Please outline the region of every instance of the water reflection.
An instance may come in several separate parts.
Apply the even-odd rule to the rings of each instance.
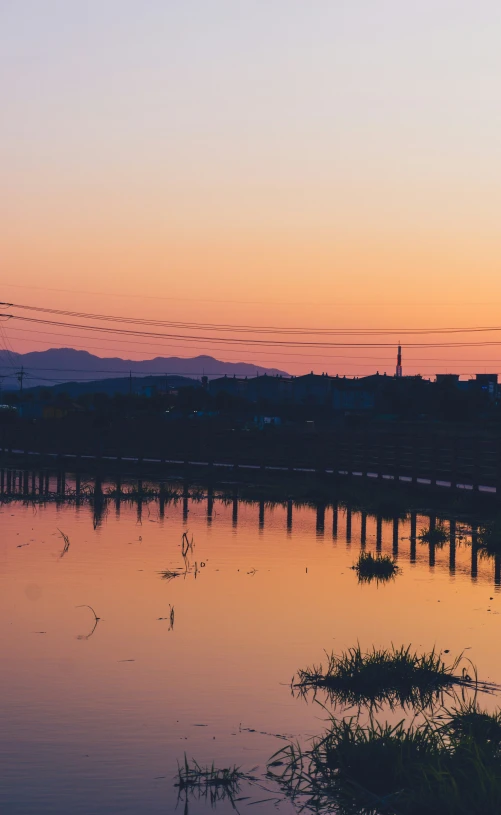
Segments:
[[[44,499],[48,502],[72,501],[79,507],[85,500],[92,509],[94,529],[100,526],[112,502],[118,519],[123,503],[135,503],[137,524],[142,524],[144,504],[154,501],[158,506],[159,519],[164,519],[166,506],[173,502],[182,501],[182,516],[185,523],[189,521],[190,503],[206,501],[206,521],[209,526],[213,521],[216,496],[214,487],[209,486],[205,492],[193,488],[190,482],[149,484],[140,479],[134,482],[123,480],[120,476],[104,485],[101,477],[96,476],[82,482],[81,473],[69,478],[64,471],[22,471],[0,469],[0,500],[24,500],[39,503]],[[437,546],[443,543],[435,533],[446,525],[449,548],[449,571],[452,577],[456,571],[456,555],[458,531],[460,527],[462,542],[469,542],[471,546],[470,573],[472,580],[477,580],[479,554],[492,556],[494,585],[501,586],[501,551],[486,552],[479,544],[479,521],[466,522],[455,517],[441,518],[438,528],[436,514],[420,514],[422,532],[426,528],[427,535],[418,535],[418,513],[413,510],[408,513],[392,514],[390,507],[383,507],[381,511],[353,510],[349,502],[343,505],[344,528],[343,537],[349,545],[352,541],[354,523],[360,529],[358,541],[362,550],[366,547],[368,536],[368,524],[375,523],[375,544],[377,553],[382,553],[387,547],[383,541],[383,525],[391,520],[391,552],[396,559],[399,555],[400,540],[410,540],[409,557],[410,563],[416,563],[417,541],[428,547],[428,561],[430,568],[435,568]],[[326,509],[332,510],[332,536],[335,541],[339,535],[339,503],[334,500],[330,505],[322,501],[315,505],[317,537],[325,535]],[[236,530],[239,520],[239,498],[238,485],[234,485],[228,498],[232,506],[232,525]],[[289,498],[286,502],[286,528],[289,533],[293,531],[294,501]],[[258,529],[261,533],[265,527],[265,510],[268,503],[262,497],[258,502]],[[228,493],[218,490],[218,498],[225,497]],[[280,502],[269,502],[269,506],[280,505]]]
[[[495,647],[499,614],[501,566],[497,550],[485,557],[484,518],[466,519],[460,514],[401,512],[396,504],[362,506],[351,496],[300,503],[287,494],[276,500],[230,483],[205,491],[185,481],[156,483],[122,477],[114,481],[63,472],[1,470],[0,475],[0,645],[2,653],[0,728],[0,810],[8,815],[59,815],[63,813],[174,812],[177,798],[174,782],[177,761],[186,753],[206,765],[264,770],[281,734],[290,734],[303,742],[322,729],[320,707],[291,699],[288,685],[294,672],[322,657],[324,650],[339,652],[359,641],[364,646],[410,643],[421,650],[444,649],[472,656],[482,678],[496,681],[501,675],[501,657]],[[398,560],[399,572],[391,584],[360,584],[353,568],[361,551],[386,554]],[[257,815],[276,812],[272,794],[244,788]],[[422,530],[438,529],[441,523],[448,534],[443,545],[421,539]],[[204,802],[189,799],[192,815],[206,811]],[[292,815],[295,806],[283,801],[279,811]],[[217,814],[232,811],[229,802],[221,801]],[[162,580],[162,572],[179,576]]]

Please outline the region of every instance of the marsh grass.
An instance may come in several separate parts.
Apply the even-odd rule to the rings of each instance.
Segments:
[[[481,556],[486,557],[495,557],[501,555],[501,522],[498,520],[494,520],[481,525],[478,531],[477,543]]]
[[[219,769],[214,765],[201,766],[195,759],[189,761],[185,753],[183,765],[178,763],[177,779],[175,783],[179,791],[179,798],[184,793],[186,801],[190,795],[209,803],[213,806],[222,801],[228,800],[235,810],[235,796],[239,796],[242,782],[256,782],[260,779],[253,775],[255,768],[248,773],[244,772],[236,765],[226,768]]]
[[[394,559],[388,555],[378,555],[374,556],[372,553],[362,552],[359,557],[357,562],[353,568],[357,573],[359,582],[383,582],[394,578],[400,571]]]
[[[418,537],[421,542],[438,546],[445,544],[449,539],[449,534],[444,524],[440,523],[434,527],[422,528]]]
[[[465,700],[457,707],[445,710],[435,717],[434,722],[448,738],[457,740],[466,739],[472,739],[482,745],[484,749],[499,750],[501,746],[501,709],[491,713],[479,706],[476,696],[471,699]]]
[[[501,759],[499,733],[501,713],[487,714],[473,704],[462,709],[445,713],[446,723],[434,720],[415,725],[379,723],[372,719],[363,727],[355,717],[336,721],[333,717],[323,738],[313,740],[311,749],[305,751],[297,744],[291,744],[271,757],[268,767],[268,776],[280,784],[284,792],[305,810],[322,813],[381,815],[493,815],[501,809]]]
[[[311,691],[315,694],[320,690],[324,692],[329,702],[352,706],[368,705],[376,708],[387,703],[391,708],[411,706],[418,709],[430,708],[446,694],[453,695],[456,688],[466,688],[491,692],[498,688],[487,683],[479,683],[473,670],[471,678],[465,666],[459,674],[459,667],[464,658],[461,654],[448,666],[442,661],[441,653],[433,649],[430,653],[421,654],[411,651],[411,646],[397,648],[393,645],[387,649],[372,649],[364,653],[358,644],[339,655],[327,654],[327,664],[325,668],[321,665],[310,667],[299,671],[292,688],[304,695]]]

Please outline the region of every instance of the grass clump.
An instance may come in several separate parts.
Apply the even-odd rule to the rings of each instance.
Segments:
[[[399,570],[395,560],[390,555],[378,555],[374,556],[372,553],[362,552],[359,557],[357,562],[353,568],[357,573],[359,582],[371,582],[374,580],[381,582],[387,581],[393,578],[398,574]]]
[[[178,765],[177,779],[175,783],[179,790],[179,797],[183,793],[187,801],[189,795],[208,801],[213,806],[221,801],[228,800],[234,808],[234,801],[240,790],[241,782],[254,782],[258,780],[252,773],[245,773],[237,766],[219,769],[213,764],[209,766],[202,766],[193,758],[190,762],[185,753],[183,765]]]
[[[490,713],[480,707],[475,697],[474,698],[462,702],[459,707],[446,711],[445,715],[437,716],[436,721],[444,720],[442,727],[443,732],[450,738],[458,741],[466,739],[472,740],[481,745],[483,749],[493,752],[501,750],[501,710]]]
[[[498,736],[500,713],[490,714],[472,708],[450,714],[447,725],[432,720],[420,725],[378,723],[372,719],[363,727],[356,718],[332,720],[324,737],[313,740],[311,749],[305,752],[293,743],[273,756],[268,767],[268,775],[279,783],[289,797],[300,800],[304,809],[320,813],[385,815],[493,815],[501,810],[501,754]]]
[[[421,542],[438,546],[445,544],[449,539],[449,534],[444,524],[440,523],[435,526],[421,529],[419,536]]]
[[[488,557],[493,557],[501,555],[501,524],[498,519],[482,524],[477,532],[479,532],[477,542],[481,555]]]
[[[331,703],[378,706],[384,703],[392,706],[427,708],[440,699],[443,693],[453,693],[456,686],[475,688],[480,687],[476,678],[472,679],[464,668],[457,673],[463,656],[457,657],[449,667],[444,663],[440,653],[433,649],[430,653],[420,654],[411,650],[411,646],[397,648],[393,645],[386,649],[372,649],[364,653],[359,644],[338,655],[327,653],[327,667],[315,666],[298,671],[298,681],[292,685],[303,694],[312,691],[323,690]],[[482,689],[490,690],[491,686],[482,683]]]

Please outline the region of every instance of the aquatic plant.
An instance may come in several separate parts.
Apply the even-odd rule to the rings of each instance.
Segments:
[[[88,640],[94,633],[96,629],[98,624],[102,620],[96,613],[92,606],[85,604],[82,604],[75,607],[78,608],[89,608],[94,616],[94,624],[92,628],[88,634],[83,635],[78,635],[77,638],[79,640]]]
[[[501,710],[489,712],[481,708],[475,695],[472,699],[464,700],[456,707],[446,710],[435,717],[435,723],[444,722],[440,726],[444,734],[451,740],[473,739],[485,749],[501,750]]]
[[[168,582],[172,580],[177,577],[181,576],[181,572],[177,571],[170,570],[166,570],[164,571],[160,571],[159,573],[161,577],[161,579],[168,581]]]
[[[310,667],[299,671],[293,687],[304,695],[310,691],[323,690],[331,703],[378,706],[384,703],[394,706],[428,708],[446,693],[453,693],[456,686],[491,691],[498,688],[487,683],[479,683],[476,677],[472,678],[464,667],[461,673],[456,673],[463,658],[459,656],[448,667],[442,659],[441,653],[435,650],[422,654],[412,651],[410,646],[397,648],[393,645],[386,649],[372,649],[364,653],[359,644],[338,655],[327,653],[327,664],[325,668],[321,665]]]
[[[427,528],[423,528],[418,536],[421,542],[438,546],[442,545],[449,540],[449,534],[444,524],[440,523],[435,526]]]
[[[191,537],[191,541],[188,537],[187,533],[183,532],[181,545],[182,555],[185,559],[189,551],[193,551],[193,534]]]
[[[353,568],[358,573],[359,582],[384,581],[389,580],[397,575],[400,570],[395,561],[390,555],[374,555],[368,552],[362,552],[359,557],[357,562]]]
[[[493,557],[501,555],[501,522],[496,519],[484,523],[478,528],[477,543],[481,555],[488,557]]]
[[[70,544],[70,540],[68,536],[59,529],[58,530],[64,542],[64,546],[60,556],[61,559],[67,552],[69,548]]]
[[[255,768],[248,773],[244,772],[236,765],[226,768],[219,769],[213,764],[209,766],[201,766],[194,758],[189,761],[185,753],[183,765],[178,763],[177,779],[175,785],[179,790],[179,797],[184,793],[185,800],[188,801],[188,795],[209,801],[212,806],[227,799],[235,810],[234,798],[240,793],[241,782],[257,782],[258,778],[253,775]]]
[[[214,764],[203,767],[193,758],[190,763],[185,753],[184,760],[184,764],[178,766],[177,785],[180,789],[196,786],[223,787],[230,788],[239,782],[249,777],[248,774],[241,771],[240,767],[236,766],[221,769],[217,769]]]
[[[372,719],[364,726],[354,717],[338,721],[331,719],[328,729],[320,739],[314,739],[309,750],[303,751],[299,744],[290,744],[272,757],[268,766],[268,776],[279,783],[288,796],[301,803],[302,809],[320,813],[383,815],[484,815],[501,811],[501,755],[499,741],[490,739],[489,734],[493,729],[497,734],[501,713],[489,714],[473,710],[458,714],[465,727],[453,729],[452,721],[457,721],[457,713],[450,714],[447,727],[434,720],[415,725],[379,723]]]

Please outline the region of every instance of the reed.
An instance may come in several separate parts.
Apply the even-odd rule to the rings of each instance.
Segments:
[[[339,655],[327,654],[327,664],[325,668],[321,665],[310,667],[299,671],[293,686],[302,695],[320,690],[324,691],[329,702],[355,706],[368,705],[378,707],[385,703],[393,707],[412,706],[419,709],[429,708],[445,694],[454,694],[455,688],[468,688],[490,692],[497,690],[497,686],[477,680],[474,670],[471,677],[465,666],[459,674],[459,666],[463,659],[462,654],[447,666],[442,659],[441,653],[435,650],[422,654],[412,651],[410,646],[392,647],[385,649],[372,649],[364,653],[358,644]]]
[[[239,793],[242,782],[258,782],[258,778],[252,774],[256,768],[248,773],[243,772],[237,765],[230,767],[219,769],[214,765],[201,766],[194,758],[189,761],[185,753],[183,765],[178,763],[177,779],[175,783],[179,791],[179,797],[183,796],[187,805],[189,796],[207,802],[212,806],[224,801],[228,801],[233,809],[236,810],[235,799]]]
[[[319,739],[314,739],[310,749],[305,751],[297,744],[290,744],[272,757],[268,766],[268,776],[279,783],[286,794],[308,811],[346,815],[457,815],[489,815],[499,812],[501,807],[501,754],[499,736],[500,712],[489,714],[473,708],[449,714],[447,724],[434,720],[415,725],[379,723],[371,719],[367,725],[361,725],[356,717],[338,721],[331,719],[326,733]]]
[[[372,553],[362,552],[353,568],[357,573],[359,582],[373,582],[371,581],[382,582],[387,581],[395,577],[400,571],[394,559],[388,555],[378,555],[374,556]]]
[[[438,546],[445,544],[449,539],[449,534],[445,526],[441,522],[434,527],[423,528],[418,536],[421,542]]]

